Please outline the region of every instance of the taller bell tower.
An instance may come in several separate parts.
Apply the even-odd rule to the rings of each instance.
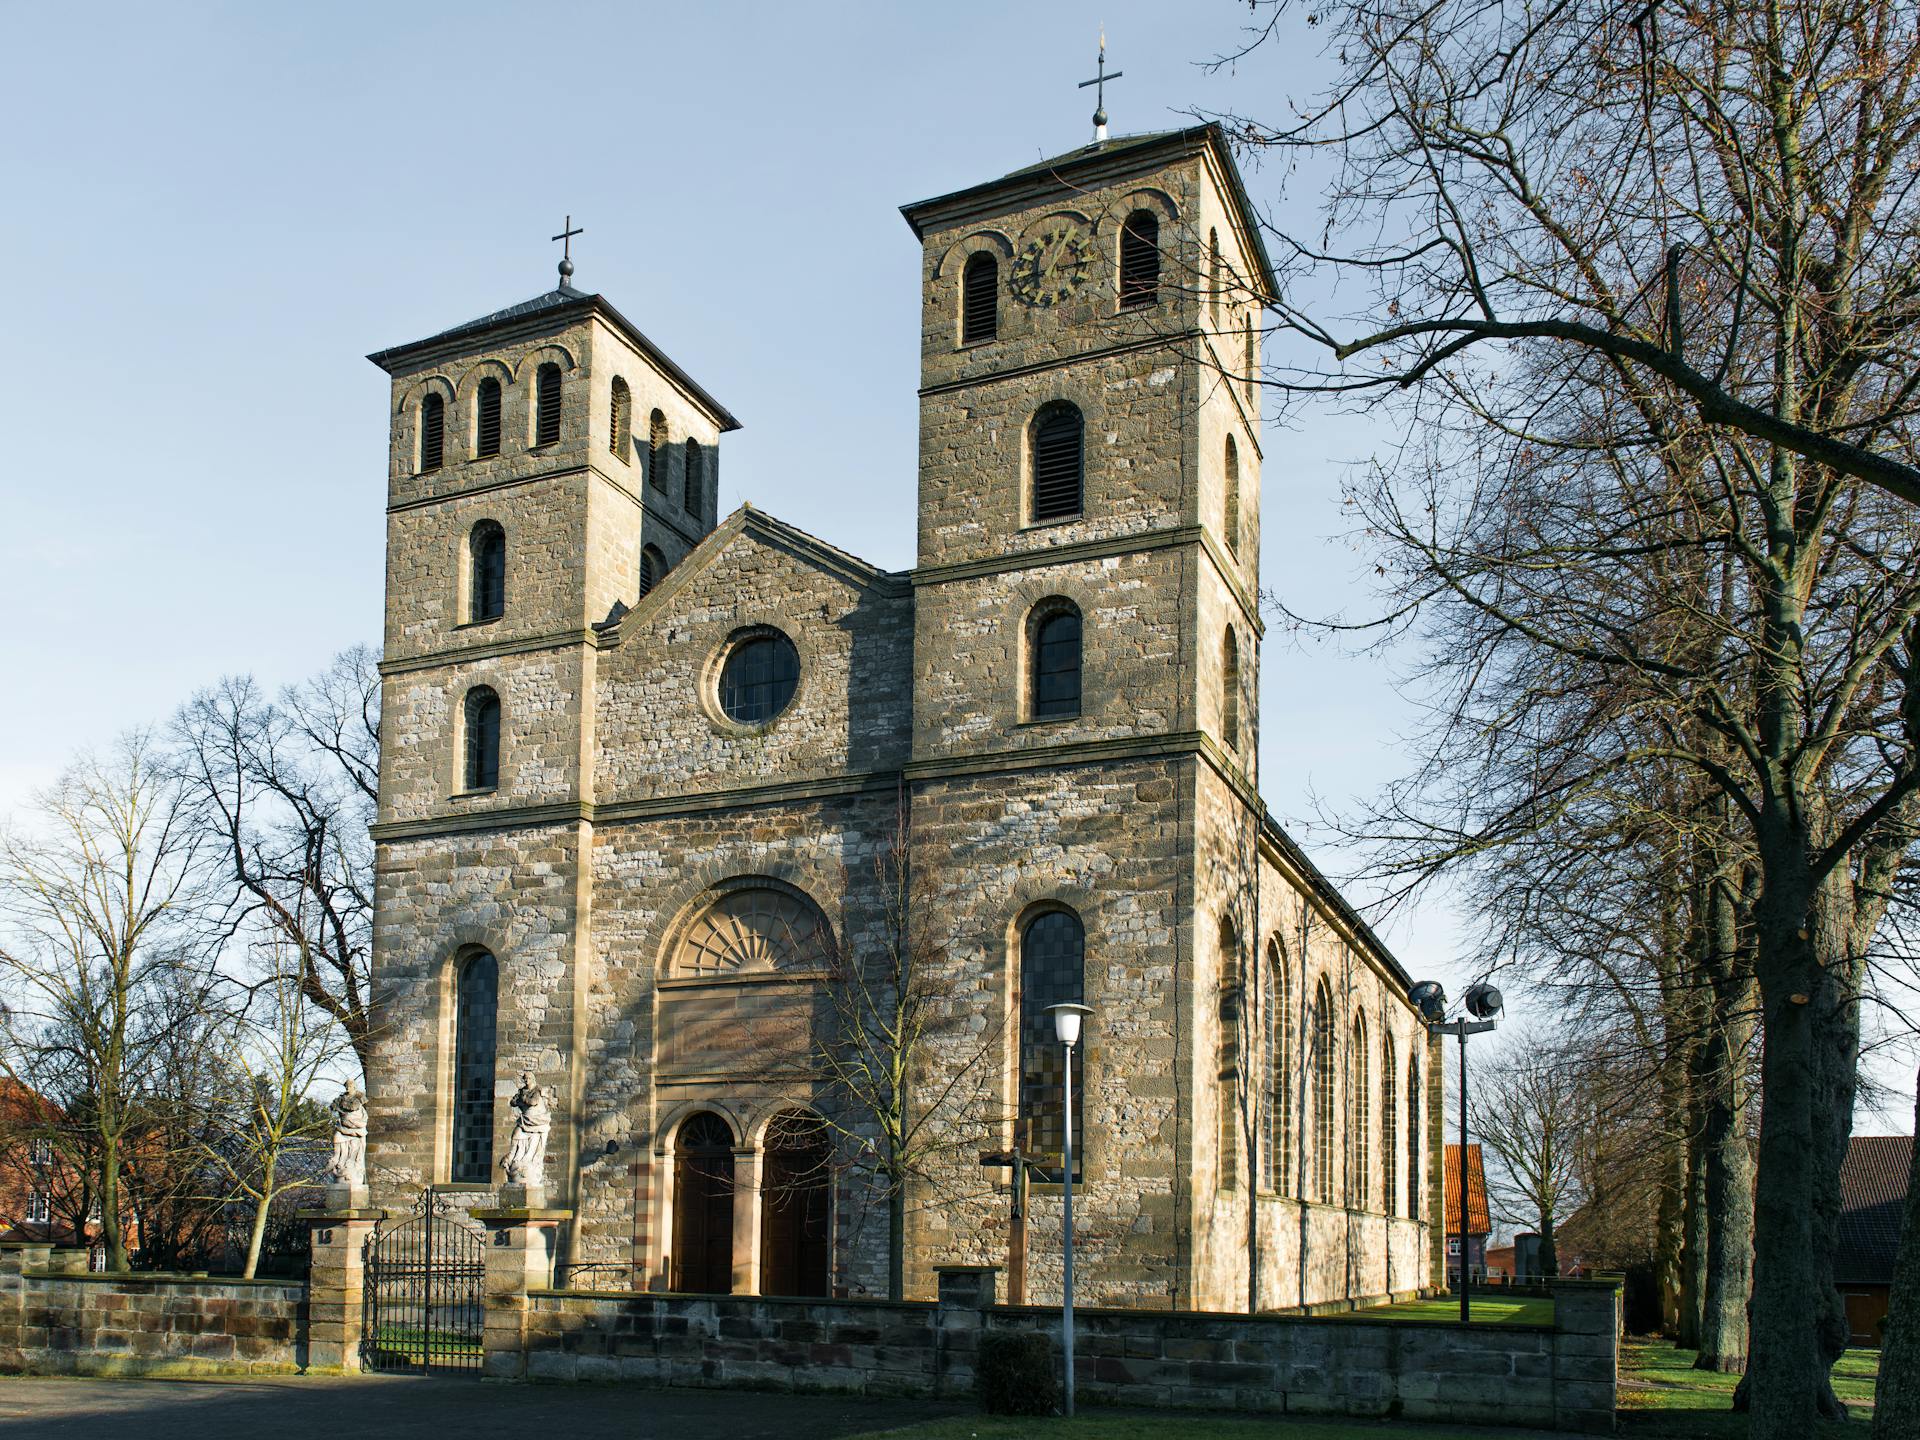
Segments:
[[[1223,1096],[1237,1073],[1239,992],[1259,918],[1261,809],[1255,785],[1261,451],[1256,384],[1258,315],[1276,289],[1247,199],[1218,126],[1108,139],[903,211],[923,246],[921,414],[914,657],[913,818],[949,950],[1007,1001],[1006,1113],[1042,1114],[1048,1042],[1033,993],[1094,1006],[1084,1053],[1082,1177],[1103,1252],[1084,1271],[1089,1292],[1113,1303],[1229,1308],[1245,1305],[1244,1215],[1253,1187]],[[1042,1200],[1032,1222],[1043,1236],[1058,1217]]]

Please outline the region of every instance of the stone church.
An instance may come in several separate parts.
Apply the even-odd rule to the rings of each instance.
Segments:
[[[1209,126],[1106,140],[902,210],[923,251],[917,566],[888,573],[754,506],[717,514],[721,439],[740,422],[604,297],[571,284],[449,330],[371,356],[392,378],[374,993],[381,1034],[369,1077],[375,1202],[397,1207],[429,1185],[495,1204],[523,1073],[554,1096],[542,1202],[557,1213],[557,1279],[697,1292],[885,1294],[892,1245],[872,1166],[874,1117],[852,1114],[819,1063],[849,983],[906,944],[938,1014],[910,1055],[918,1144],[902,1210],[905,1293],[929,1297],[936,1264],[1006,1262],[1012,1172],[981,1161],[1019,1140],[1040,1165],[1028,1201],[1029,1297],[1059,1297],[1064,1062],[1046,1006],[1091,1007],[1073,1062],[1077,1291],[1083,1303],[1210,1310],[1338,1305],[1433,1284],[1437,1066],[1397,961],[1263,808],[1257,785],[1263,451],[1257,386],[1259,319],[1276,283],[1224,135]]]

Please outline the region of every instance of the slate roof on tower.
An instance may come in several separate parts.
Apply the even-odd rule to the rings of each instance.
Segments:
[[[1257,260],[1257,278],[1268,301],[1279,298],[1279,286],[1263,242],[1259,218],[1246,191],[1222,126],[1212,122],[1199,126],[1115,137],[1095,142],[1015,170],[996,179],[900,207],[916,237],[923,237],[930,221],[950,219],[977,207],[982,200],[1006,191],[1032,191],[1036,199],[1051,189],[1075,195],[1090,187],[1090,173],[1101,168],[1130,168],[1139,162],[1171,160],[1183,152],[1209,151],[1224,177],[1248,251]],[[993,210],[1006,210],[1006,203],[996,203]]]
[[[535,329],[593,312],[624,335],[710,415],[723,433],[741,428],[739,421],[604,297],[563,284],[558,288],[426,337],[371,353],[367,358],[391,374],[439,350],[458,350],[469,340],[523,324]]]

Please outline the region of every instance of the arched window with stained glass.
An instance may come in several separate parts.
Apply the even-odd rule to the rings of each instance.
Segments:
[[[1029,1148],[1040,1164],[1058,1172],[1063,1164],[1065,1071],[1062,1046],[1056,1037],[1050,1007],[1062,1003],[1085,1004],[1085,930],[1078,916],[1068,909],[1056,908],[1043,911],[1025,923],[1020,939],[1020,1117],[1026,1122]],[[1084,1134],[1084,1044],[1073,1047],[1074,1134]],[[1082,1168],[1081,1149],[1076,1143],[1076,1170]]]

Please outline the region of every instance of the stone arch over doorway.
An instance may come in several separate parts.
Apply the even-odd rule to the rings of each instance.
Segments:
[[[734,1263],[735,1136],[728,1122],[712,1110],[700,1110],[684,1119],[676,1133],[674,1149],[674,1194],[670,1288],[683,1293],[730,1294]]]

